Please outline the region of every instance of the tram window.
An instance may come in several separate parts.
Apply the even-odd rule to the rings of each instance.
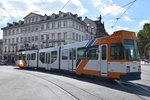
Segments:
[[[111,59],[114,60],[120,59],[124,59],[124,52],[123,45],[120,43],[114,43],[116,44],[111,44]]]
[[[47,63],[50,64],[50,53],[47,53]]]
[[[45,63],[45,52],[41,52],[40,55],[40,61],[43,63]]]
[[[19,54],[19,60],[26,59],[26,54]]]
[[[62,60],[67,60],[68,58],[68,49],[64,49],[63,51],[62,49]]]
[[[22,56],[23,55],[19,54],[19,60],[21,60]]]
[[[86,56],[86,48],[78,48],[77,57],[79,59],[84,59]]]
[[[76,57],[76,49],[72,49],[70,51],[69,50],[70,60],[74,59],[75,61]]]
[[[31,56],[31,60],[35,60],[36,56],[36,53],[32,53]]]
[[[92,60],[98,60],[98,46],[93,47],[89,48],[88,53],[89,59]]]
[[[30,54],[27,54],[27,60],[30,60]]]
[[[23,59],[26,60],[26,54],[23,54]]]
[[[104,46],[106,45],[102,46],[102,60],[106,60],[106,46]]]
[[[52,51],[51,54],[51,63],[53,63],[57,58],[57,51]]]

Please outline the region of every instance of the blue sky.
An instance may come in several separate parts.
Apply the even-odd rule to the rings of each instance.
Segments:
[[[104,21],[106,30],[109,34],[112,34],[113,32],[114,31],[123,29],[138,32],[143,27],[144,23],[150,23],[150,5],[149,7],[150,1],[148,0],[136,0],[132,6],[127,10],[125,14],[124,14],[122,13],[126,10],[128,6],[124,7],[123,6],[134,0],[70,0],[70,2],[66,5],[64,9],[61,10],[64,12],[70,12],[75,13],[82,17],[84,19],[85,15],[86,16],[91,19],[96,20],[98,16],[102,15],[102,21]],[[37,13],[43,15],[45,14],[50,15],[53,13],[58,13],[59,11],[64,5],[68,0],[31,0],[30,2],[25,0],[1,0],[0,5],[0,28],[1,28],[6,26],[8,22],[10,23],[15,22],[21,20],[23,20],[23,16],[24,17],[31,12]],[[2,39],[3,38],[3,34],[1,29],[0,34],[0,39]],[[117,22],[115,25],[116,19],[117,18],[119,18],[122,14],[123,14],[123,15]],[[111,12],[117,9],[119,8],[119,10],[118,10],[113,13],[110,13]],[[106,16],[104,15],[108,14],[109,12],[110,14]]]

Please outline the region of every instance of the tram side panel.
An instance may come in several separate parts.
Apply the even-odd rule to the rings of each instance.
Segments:
[[[90,75],[99,76],[100,76],[100,61],[99,52],[99,48],[98,47],[100,46],[92,46],[88,48],[87,53],[87,63],[83,69],[83,73]]]
[[[36,68],[37,66],[37,62],[38,58],[37,60],[38,53],[38,50],[32,50],[30,51],[25,51],[26,56],[25,61],[25,62],[27,65],[27,67],[32,68]]]
[[[38,59],[39,57],[38,64],[39,68],[43,68],[47,70],[55,69],[59,69],[59,47],[53,47],[55,48],[51,48],[41,49],[39,52],[39,56]]]

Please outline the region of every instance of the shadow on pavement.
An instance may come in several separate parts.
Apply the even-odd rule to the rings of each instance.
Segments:
[[[121,84],[123,85],[118,84],[115,80],[103,78],[99,78],[85,75],[79,75],[81,76],[76,75],[73,73],[67,71],[57,70],[53,70],[49,71],[42,69],[27,69],[13,68],[16,69],[20,70],[33,71],[40,72],[44,73],[57,75],[62,76],[68,77],[71,78],[82,81],[87,82],[94,84],[100,85],[108,88],[115,89],[121,91],[130,93],[138,95],[150,97],[150,86],[148,86],[141,84],[137,84],[135,85],[131,82],[126,82],[130,84]]]

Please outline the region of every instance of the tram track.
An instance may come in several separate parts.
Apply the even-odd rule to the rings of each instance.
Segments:
[[[115,80],[118,84],[129,92],[134,94],[136,96],[142,100],[147,100],[143,97],[141,96],[136,92],[139,92],[146,95],[150,95],[150,90],[144,87],[137,84],[138,83],[124,82],[116,80]]]
[[[70,91],[64,88],[65,88],[58,84],[52,81],[51,81],[48,79],[44,77],[32,73],[28,73],[28,72],[22,72],[26,74],[28,74],[31,75],[51,83],[54,85],[58,87],[70,95],[68,94],[77,100],[81,100],[82,98],[80,98],[74,94],[70,92]],[[58,81],[60,81],[63,82],[63,83],[78,89],[91,96],[94,98],[93,100],[104,100],[101,97],[99,97],[79,87],[69,83],[65,82],[61,80],[53,77],[51,77],[52,78]],[[49,76],[50,77],[50,76]]]

